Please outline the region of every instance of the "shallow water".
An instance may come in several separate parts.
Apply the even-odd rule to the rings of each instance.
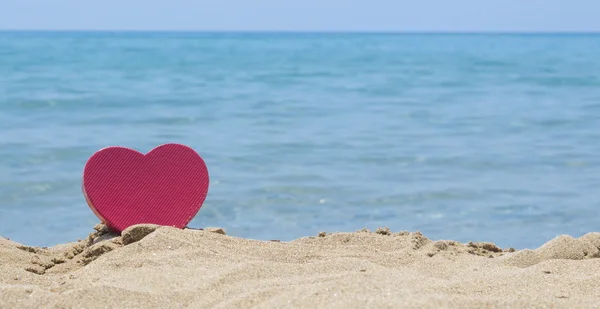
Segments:
[[[190,145],[204,157],[212,177],[208,198],[190,227],[220,226],[233,236],[289,240],[318,233],[387,226],[394,230],[420,230],[429,238],[465,241],[492,241],[503,247],[535,247],[559,234],[581,235],[600,228],[600,35],[459,35],[160,33],[44,32],[0,32],[0,235],[32,245],[51,245],[85,237],[97,221],[81,194],[82,169],[88,157],[104,146],[121,145],[145,152],[162,143],[175,142]]]

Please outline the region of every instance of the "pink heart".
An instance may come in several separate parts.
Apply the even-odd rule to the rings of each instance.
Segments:
[[[184,228],[199,211],[208,193],[209,179],[208,171],[204,161],[193,149],[181,144],[165,144],[155,148],[145,155],[135,150],[122,147],[108,147],[100,150],[90,157],[84,168],[82,189],[88,204],[97,216],[112,230],[120,232],[132,225],[146,223]]]

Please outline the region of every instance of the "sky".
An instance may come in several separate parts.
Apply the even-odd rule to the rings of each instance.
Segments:
[[[416,31],[435,32],[600,32],[600,0],[378,0],[174,0],[0,0],[0,29],[7,30],[169,30],[214,31],[375,31],[412,32]]]

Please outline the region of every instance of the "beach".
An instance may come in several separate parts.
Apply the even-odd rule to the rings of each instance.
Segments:
[[[287,242],[277,240],[263,241],[228,236],[222,228],[207,228],[203,230],[140,225],[130,227],[119,236],[110,233],[104,225],[98,224],[86,239],[47,248],[31,247],[0,237],[0,308],[283,308],[381,308],[385,307],[422,308],[489,308],[508,307],[599,308],[600,298],[600,233],[589,233],[577,238],[565,235],[556,238],[533,250],[518,250],[497,247],[494,243],[461,243],[449,240],[433,240],[418,232],[394,231],[384,228],[351,232],[321,233]]]

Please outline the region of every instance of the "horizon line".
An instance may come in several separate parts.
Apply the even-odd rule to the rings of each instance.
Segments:
[[[492,30],[484,30],[480,31],[476,30],[463,31],[457,30],[448,31],[440,30],[258,30],[260,29],[252,30],[205,30],[183,29],[112,29],[0,29],[0,32],[96,32],[145,33],[221,33],[225,34],[229,33],[234,34],[286,34],[284,33],[293,34],[506,34],[600,34],[600,30],[581,30],[575,31],[559,30],[539,31],[517,30],[508,31]]]

